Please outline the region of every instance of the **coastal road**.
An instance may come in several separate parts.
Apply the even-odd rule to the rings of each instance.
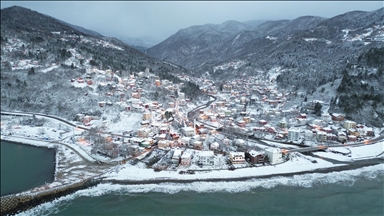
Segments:
[[[361,142],[350,143],[344,144],[334,145],[324,146],[324,145],[312,147],[307,147],[296,149],[284,150],[282,151],[286,153],[293,152],[306,152],[322,150],[329,148],[338,147],[345,147],[360,146],[372,144],[379,142],[383,140],[384,140],[384,135],[380,135],[380,136],[373,138],[369,140],[365,140]]]
[[[85,130],[89,130],[89,128],[83,127],[56,116],[38,113],[22,112],[13,112],[1,111],[1,115],[20,116],[31,116],[31,118],[34,114],[36,116],[40,116],[57,120],[71,126]],[[62,142],[59,142],[64,140],[69,137],[67,137],[60,140],[57,140],[49,141],[49,143],[63,145],[69,148],[78,154],[84,160],[88,162],[93,164],[97,164],[99,160],[92,158],[89,154],[79,147],[75,145]],[[116,162],[103,162],[103,164],[111,164],[111,165]],[[21,138],[29,140],[37,140],[29,138],[25,137],[19,137]],[[117,136],[128,137],[130,136],[117,135],[116,133]],[[106,133],[105,134],[115,135],[116,134]],[[42,142],[48,142],[43,140],[38,140]]]
[[[33,115],[38,116],[40,116],[57,120],[62,122],[68,125],[73,127],[78,128],[85,130],[90,130],[90,128],[85,127],[71,122],[65,119],[61,118],[60,117],[46,114],[39,113],[23,112],[17,112],[1,111],[1,115],[20,116],[30,116],[32,117]],[[100,131],[99,133],[112,135],[127,138],[131,138],[131,136],[129,136],[118,134],[109,133]]]

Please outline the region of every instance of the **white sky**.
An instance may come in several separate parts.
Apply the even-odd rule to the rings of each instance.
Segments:
[[[137,37],[150,36],[163,40],[175,33],[179,30],[194,25],[201,25],[209,23],[215,24],[219,24],[229,20],[245,21],[252,20],[267,20],[294,19],[300,16],[310,15],[328,18],[353,10],[372,11],[384,7],[384,1],[266,1],[151,1],[97,1],[93,2],[89,1],[1,1],[1,8],[9,7],[15,5],[22,6],[59,19],[69,23],[93,30],[107,36],[117,36]]]

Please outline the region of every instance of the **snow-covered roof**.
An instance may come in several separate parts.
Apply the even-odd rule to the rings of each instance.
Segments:
[[[249,151],[249,154],[254,157],[261,154],[264,154],[264,151],[260,151],[253,150]]]
[[[230,155],[233,157],[244,157],[245,155],[245,153],[243,152],[230,152]]]
[[[199,152],[199,154],[200,157],[205,157],[214,156],[214,152],[212,151],[203,151]]]

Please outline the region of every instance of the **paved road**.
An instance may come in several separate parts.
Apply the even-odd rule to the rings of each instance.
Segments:
[[[21,116],[33,116],[33,115],[37,116],[41,116],[54,119],[62,122],[73,127],[79,128],[85,130],[89,130],[91,129],[80,125],[75,124],[67,120],[56,116],[39,113],[23,112],[17,112],[1,111],[1,115]],[[100,133],[112,135],[127,138],[131,138],[131,136],[122,135],[120,134],[116,134],[104,132],[100,132]]]
[[[382,141],[384,139],[384,135],[380,135],[380,136],[374,138],[360,142],[351,143],[335,145],[324,146],[306,147],[298,149],[283,150],[283,151],[288,153],[291,152],[307,152],[321,150],[334,147],[346,147],[357,146],[361,146],[365,145],[372,144]]]
[[[45,114],[38,113],[22,112],[13,112],[1,111],[1,115],[23,116],[33,116],[33,115],[37,116],[41,116],[54,119],[62,122],[71,126],[79,128],[86,130],[89,130],[89,128],[77,125],[73,123],[59,117]],[[62,141],[68,138],[69,137],[67,137],[60,140],[49,141],[49,143],[58,144],[64,145],[65,146],[69,148],[75,152],[79,155],[86,161],[90,163],[97,164],[98,160],[93,158],[86,152],[80,148],[78,149],[73,146],[73,144],[71,144],[65,143],[60,141]],[[113,164],[117,162],[106,162],[102,162],[108,164]],[[30,138],[24,137],[19,137],[24,139],[35,140]],[[48,141],[40,140],[39,141],[46,142]],[[125,137],[129,137],[127,136],[122,136]],[[121,136],[123,135],[119,135],[117,136]],[[113,135],[115,134],[110,134]],[[86,155],[88,156],[83,156]]]

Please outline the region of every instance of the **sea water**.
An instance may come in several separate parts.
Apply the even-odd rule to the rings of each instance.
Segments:
[[[55,151],[52,149],[21,144],[1,140],[0,144],[1,150],[1,196],[25,191],[51,182],[54,180],[55,160]]]
[[[297,175],[290,177],[275,177],[267,179],[257,179],[241,182],[216,182],[170,183],[139,185],[125,185],[103,184],[77,192],[41,205],[20,214],[21,215],[384,215],[383,205],[384,201],[384,179],[383,164],[351,170],[321,174],[320,173]]]

